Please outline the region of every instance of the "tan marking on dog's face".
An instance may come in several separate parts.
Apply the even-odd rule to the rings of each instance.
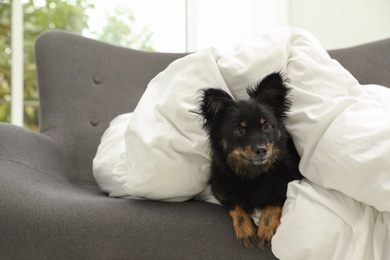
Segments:
[[[251,218],[247,212],[241,207],[237,205],[234,209],[229,211],[229,213],[233,220],[233,226],[235,231],[236,237],[239,242],[246,247],[250,247],[255,236],[255,232],[254,227],[252,223]]]
[[[271,157],[273,152],[273,147],[275,146],[271,143],[268,143],[267,145],[268,151],[267,152],[267,156]]]
[[[268,151],[271,151],[271,154],[268,159],[265,165],[267,168],[268,171],[268,168],[272,167],[275,162],[279,159],[280,154],[280,150],[274,147],[273,144],[268,144]]]
[[[245,128],[247,125],[245,121],[241,121],[240,124],[241,127]]]
[[[266,120],[263,118],[260,119],[260,124],[263,125],[264,124]]]
[[[257,232],[257,236],[259,240],[259,247],[263,248],[269,244],[270,243],[273,236],[276,232],[276,230],[280,224],[280,219],[282,211],[282,208],[278,206],[269,206],[264,209],[264,210],[260,218],[259,225]]]
[[[244,153],[244,150],[241,148],[239,148],[234,150],[228,155],[227,162],[231,170],[233,170],[237,175],[245,177],[248,174],[247,169],[251,169],[250,168],[251,165],[249,161],[243,159],[240,155]]]
[[[255,154],[253,152],[253,150],[252,152],[251,146],[246,146],[245,149],[242,150],[241,154],[244,155],[244,156],[249,158],[250,157]]]

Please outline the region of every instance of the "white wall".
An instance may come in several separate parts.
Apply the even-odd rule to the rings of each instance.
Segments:
[[[232,45],[242,38],[246,38],[265,31],[288,25],[288,15],[287,0],[191,0],[192,8],[196,9],[196,15],[191,18],[196,20],[191,22],[193,28],[187,28],[189,31],[194,30],[190,38],[195,42],[191,44],[190,51],[197,50],[210,46],[214,46],[221,48],[231,49]]]
[[[290,0],[289,15],[289,24],[298,27],[309,30],[316,36],[326,49],[332,49],[352,46],[376,40],[390,37],[390,0],[328,0],[324,1],[316,0]]]
[[[289,25],[308,30],[315,35],[326,49],[333,49],[347,47],[390,37],[390,0],[186,0],[191,2],[195,13],[192,23],[192,28],[187,28],[191,33],[191,51],[210,46],[224,47],[229,48],[235,42],[240,39],[276,28]]]

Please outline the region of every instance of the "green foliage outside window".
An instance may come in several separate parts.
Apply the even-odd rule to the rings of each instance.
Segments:
[[[106,22],[102,28],[90,28],[88,22],[90,17],[88,13],[95,8],[91,0],[29,0],[24,2],[23,8],[24,12],[24,122],[26,127],[34,130],[38,130],[38,109],[39,105],[34,54],[34,43],[39,34],[48,30],[53,29],[64,30],[80,34],[87,33],[97,39],[127,47],[137,48],[143,50],[153,51],[151,40],[152,34],[146,27],[139,32],[132,31],[135,26],[135,19],[131,11],[127,9],[115,9],[113,14],[108,14]],[[12,52],[11,47],[11,0],[0,0],[0,122],[10,122],[10,86],[10,61]]]

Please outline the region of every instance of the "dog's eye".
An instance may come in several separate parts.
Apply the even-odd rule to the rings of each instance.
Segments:
[[[268,132],[270,132],[272,129],[272,125],[270,123],[267,123],[263,124],[263,131]]]
[[[235,131],[233,131],[236,136],[242,136],[246,133],[245,129],[241,127],[238,127],[233,130]]]

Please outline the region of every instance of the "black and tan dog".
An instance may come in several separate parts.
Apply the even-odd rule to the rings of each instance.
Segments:
[[[235,101],[229,94],[222,90],[210,88],[202,91],[199,115],[203,118],[203,127],[207,131],[212,150],[212,168],[209,183],[214,195],[229,211],[238,241],[248,247],[252,245],[253,240],[257,238],[259,246],[263,248],[270,243],[271,239],[280,223],[282,207],[286,199],[287,186],[290,181],[303,178],[298,170],[299,158],[291,139],[285,128],[285,122],[291,103],[287,98],[288,90],[280,73],[273,73],[264,78],[254,89],[248,88],[249,100]],[[256,209],[263,210],[257,233],[252,222],[250,215]]]

